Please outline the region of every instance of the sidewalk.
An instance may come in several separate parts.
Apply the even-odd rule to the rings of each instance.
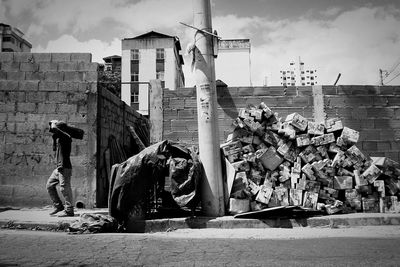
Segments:
[[[307,227],[316,227],[320,228],[324,227],[337,228],[346,227],[369,226],[400,225],[400,214],[382,213],[353,213],[351,214],[343,214],[324,216],[295,219],[238,219],[231,216],[225,216],[216,218],[206,217],[195,217],[171,218],[147,220],[143,220],[132,222],[128,225],[128,232],[155,232],[172,231],[177,229],[200,228],[232,229],[239,228],[284,228]],[[48,214],[53,208],[42,208],[0,209],[0,227],[5,228],[55,231],[56,230],[66,230],[71,223],[79,219],[80,215],[85,213],[108,214],[108,209],[76,209],[75,213],[75,217],[66,217],[62,218],[49,216]]]

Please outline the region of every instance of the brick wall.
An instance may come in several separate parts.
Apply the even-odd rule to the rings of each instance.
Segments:
[[[96,111],[97,69],[99,64],[91,62],[91,54],[83,53],[0,53],[0,166],[0,205],[8,205],[17,206],[22,205],[35,206],[51,204],[44,185],[55,166],[55,158],[52,149],[52,140],[51,135],[48,131],[48,122],[53,119],[63,120],[84,130],[85,135],[83,140],[73,140],[71,158],[73,166],[73,173],[72,182],[74,199],[83,201],[87,206],[94,206],[96,165]]]
[[[108,201],[109,180],[110,164],[107,164],[105,157],[105,152],[108,147],[109,149],[109,136],[114,136],[117,141],[121,146],[127,157],[137,153],[137,148],[130,136],[127,126],[131,126],[135,128],[137,132],[144,131],[148,131],[150,126],[147,118],[143,116],[127,105],[116,96],[109,92],[108,90],[99,88],[98,95],[98,146],[99,155],[97,185],[97,199],[96,203],[97,207],[107,207]]]
[[[226,87],[222,86],[217,88],[218,118],[220,142],[222,143],[231,131],[231,126],[232,122],[237,116],[238,109],[245,107],[250,104],[259,105],[262,101],[283,116],[296,112],[308,118],[312,118],[313,110],[313,103],[311,87],[302,87],[297,89],[287,89],[285,92],[282,87]],[[164,127],[163,138],[187,144],[198,144],[197,121],[196,93],[195,88],[181,88],[174,91],[165,89],[163,93],[164,121]]]
[[[390,86],[377,87],[373,86],[323,86],[322,90],[324,103],[323,108],[328,118],[333,117],[340,117],[343,121],[345,126],[352,128],[361,132],[358,147],[371,156],[387,156],[399,162],[400,144],[400,87]],[[237,117],[238,109],[245,107],[249,104],[259,105],[262,101],[282,117],[294,112],[298,113],[309,119],[313,119],[314,107],[313,87],[290,87],[285,89],[281,87],[217,87],[218,101],[218,118],[221,143],[231,131],[232,120]],[[174,91],[164,90],[163,95],[164,117],[163,138],[183,143],[198,145],[197,123],[196,93],[194,88],[182,88]]]
[[[385,156],[400,162],[400,86],[324,86],[323,90],[325,107],[325,111],[328,117],[336,116],[342,118],[344,125],[354,129],[360,132],[360,140],[357,146],[371,156]]]

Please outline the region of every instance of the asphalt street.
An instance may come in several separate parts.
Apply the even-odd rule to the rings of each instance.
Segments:
[[[21,230],[0,230],[0,266],[147,266],[313,266],[399,266],[400,258],[400,226],[381,226],[377,227],[344,228],[334,229],[328,228],[268,229],[185,229],[169,232],[141,234],[128,234],[116,233],[75,235],[62,232],[29,231]]]

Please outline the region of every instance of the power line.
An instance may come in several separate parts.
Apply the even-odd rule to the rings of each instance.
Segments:
[[[385,83],[387,84],[389,83],[398,77],[399,75],[400,77],[400,72],[388,82]]]
[[[387,79],[390,74],[394,71],[396,70],[396,69],[400,64],[400,58],[399,58],[397,63],[394,64],[392,68],[388,71],[385,72],[385,78],[384,76],[383,80]]]

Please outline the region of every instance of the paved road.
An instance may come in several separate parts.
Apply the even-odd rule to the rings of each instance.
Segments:
[[[314,265],[331,266],[399,266],[400,260],[400,227],[384,226],[386,227],[369,227],[345,229],[322,229],[314,228],[284,229],[222,229],[182,230],[166,233],[142,234],[110,234],[72,235],[65,233],[13,230],[0,230],[0,265],[47,266],[62,265],[71,266],[283,266],[310,266]]]

